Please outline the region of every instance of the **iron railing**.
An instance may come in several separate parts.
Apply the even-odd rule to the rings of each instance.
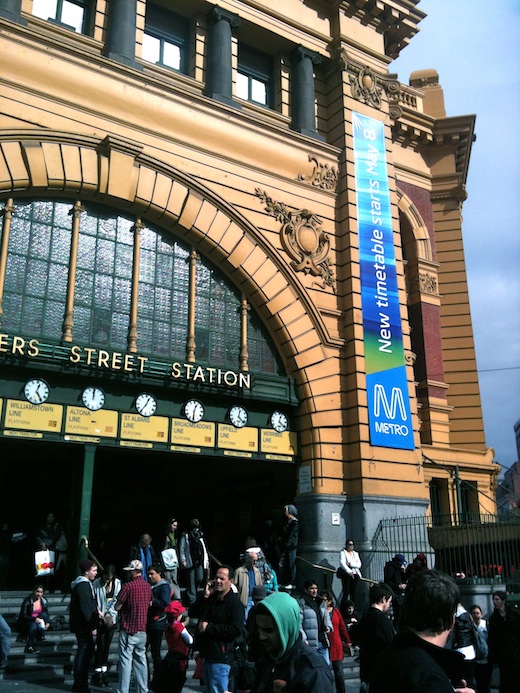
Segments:
[[[463,581],[475,583],[499,582],[509,584],[520,590],[520,517],[511,515],[507,517],[466,513],[462,515],[436,516],[433,522],[431,517],[416,517],[385,519],[380,522],[372,541],[372,552],[364,558],[363,574],[375,580],[383,580],[384,564],[397,553],[402,553],[410,564],[418,553],[424,553],[429,567],[441,570]]]

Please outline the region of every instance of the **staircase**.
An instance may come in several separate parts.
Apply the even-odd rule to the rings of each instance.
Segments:
[[[8,666],[0,671],[0,681],[22,681],[52,687],[61,688],[66,679],[71,682],[74,657],[76,652],[76,638],[69,630],[69,612],[70,594],[54,593],[46,592],[45,596],[48,600],[51,627],[45,634],[46,641],[37,643],[39,652],[34,654],[24,654],[26,641],[25,636],[19,634],[14,630],[22,601],[30,592],[25,591],[5,591],[0,594],[0,611],[13,631]],[[347,693],[359,691],[359,667],[354,657],[345,657],[344,662],[344,674]],[[117,632],[112,642],[110,652],[110,679],[113,684],[117,682],[118,637]],[[192,678],[195,665],[194,660],[190,659],[187,679],[184,689],[200,693],[201,689],[199,681]],[[168,650],[163,639],[164,654]],[[190,630],[196,625],[193,621],[190,625]]]

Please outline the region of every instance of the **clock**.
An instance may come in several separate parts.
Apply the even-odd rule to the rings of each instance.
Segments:
[[[184,414],[189,421],[193,423],[196,423],[202,420],[204,416],[204,407],[201,402],[195,399],[190,399],[185,403],[184,408]]]
[[[94,386],[89,386],[84,389],[82,393],[82,401],[85,407],[92,411],[96,411],[102,408],[104,404],[105,400],[105,395],[102,389],[98,387]]]
[[[36,405],[44,403],[48,398],[50,392],[49,385],[42,379],[38,378],[34,378],[26,382],[24,389],[24,394],[29,402]]]
[[[157,408],[157,403],[154,397],[147,393],[142,393],[137,396],[135,403],[135,407],[139,414],[140,414],[144,417],[148,417],[152,416],[155,412]]]
[[[274,430],[278,432],[282,432],[287,430],[289,424],[287,415],[280,411],[274,411],[270,417],[270,423]]]
[[[240,428],[244,427],[247,423],[248,419],[248,413],[246,409],[242,406],[238,405],[233,405],[229,411],[229,418],[231,422],[236,428]]]

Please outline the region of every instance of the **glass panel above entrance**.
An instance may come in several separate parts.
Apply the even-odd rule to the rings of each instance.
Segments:
[[[3,332],[58,343],[78,343],[89,348],[144,354],[149,358],[185,361],[213,367],[283,375],[273,343],[244,296],[213,266],[171,235],[138,219],[98,205],[45,200],[16,201],[8,235],[3,231],[7,248],[4,285],[0,288],[2,303],[1,328]]]

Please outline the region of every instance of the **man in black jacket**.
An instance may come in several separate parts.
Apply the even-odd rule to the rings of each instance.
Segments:
[[[370,591],[370,599],[371,605],[368,611],[362,618],[353,633],[354,642],[360,646],[360,676],[363,683],[368,685],[370,682],[372,669],[377,658],[384,648],[391,643],[395,636],[395,632],[388,615],[393,596],[393,590],[385,583],[379,583],[371,586]]]
[[[379,656],[371,673],[370,693],[455,693],[475,693],[460,676],[464,659],[463,654],[444,648],[454,623],[455,613],[460,597],[459,589],[450,577],[442,573],[424,569],[411,578],[406,589],[402,625],[402,629],[390,645]]]
[[[206,693],[222,693],[229,690],[229,675],[234,653],[234,642],[242,633],[244,621],[244,608],[238,596],[232,589],[234,572],[231,567],[224,565],[217,570],[215,580],[207,583],[203,593],[189,609],[189,616],[199,618],[195,639],[195,649],[199,651],[203,661],[203,675]]]
[[[98,611],[97,605],[92,586],[92,582],[96,578],[98,569],[96,564],[91,559],[85,559],[79,562],[80,574],[71,584],[70,621],[70,629],[76,636],[78,646],[74,664],[74,684],[71,690],[77,693],[85,693],[89,692],[88,683],[88,673],[91,659],[95,650],[94,638],[97,633],[97,628],[101,614]]]

